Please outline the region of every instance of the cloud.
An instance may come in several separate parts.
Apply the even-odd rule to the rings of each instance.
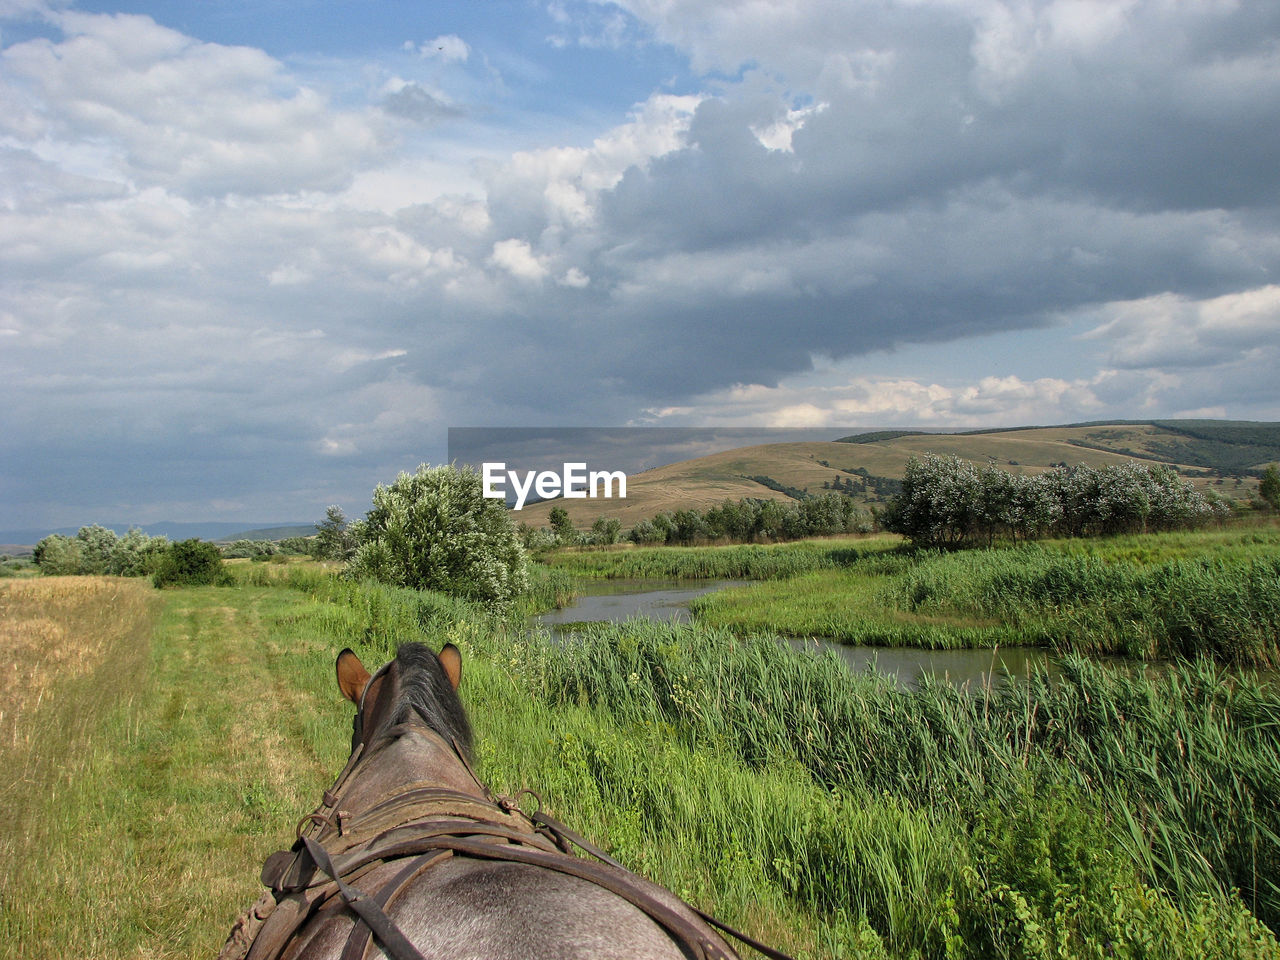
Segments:
[[[851,375],[833,382],[830,367],[823,376],[800,375],[772,387],[759,384],[738,385],[698,397],[679,407],[649,408],[643,422],[653,425],[689,425],[797,427],[841,427],[907,425],[940,427],[985,426],[1055,422],[1093,418],[1106,411],[1096,389],[1106,376],[1088,380],[1066,380],[1058,378],[1023,379],[1015,375],[985,376],[972,383],[946,384],[912,379]]]
[[[430,92],[416,83],[401,82],[394,85],[395,89],[387,93],[382,102],[384,109],[400,117],[428,125],[444,120],[463,116],[464,112],[441,97]]]
[[[517,239],[507,239],[494,244],[491,259],[492,263],[516,277],[528,280],[539,281],[547,275],[549,269],[532,252],[530,245],[525,241]]]
[[[70,151],[87,158],[86,146],[99,145],[93,169],[80,171],[106,181],[160,187],[195,198],[228,194],[253,195],[336,189],[349,182],[351,171],[385,145],[371,113],[336,110],[324,95],[291,79],[280,64],[259,50],[198,42],[142,16],[88,14],[68,10],[53,16],[64,37],[59,41],[39,38],[11,44],[0,55],[0,95],[12,106],[0,129],[31,143],[31,149],[48,160]]]
[[[1097,312],[1104,321],[1085,336],[1107,345],[1107,361],[1128,368],[1194,368],[1214,366],[1252,356],[1280,354],[1280,285],[1267,286],[1201,300],[1170,293],[1107,305]]]
[[[331,502],[340,483],[360,489],[429,457],[449,423],[677,422],[983,425],[1221,411],[1230,416],[1280,417],[1276,333],[1280,263],[1280,6],[1260,4],[816,0],[728,5],[701,0],[632,0],[611,4],[554,4],[536,33],[564,39],[518,55],[447,34],[382,60],[363,56],[324,65],[200,40],[141,17],[22,6],[45,20],[0,51],[0,263],[11,281],[0,286],[0,458],[40,477],[63,470],[101,479],[102,503],[195,503],[200,498],[131,486],[142,462],[229,502],[268,503],[268,487]],[[640,102],[617,105],[613,74],[590,81],[555,73],[588,57],[632,69],[684,60],[694,72],[629,79]],[[73,491],[6,476],[10,501],[48,512]],[[491,82],[490,65],[524,55],[529,92]],[[1056,333],[1050,359],[1022,346]]]

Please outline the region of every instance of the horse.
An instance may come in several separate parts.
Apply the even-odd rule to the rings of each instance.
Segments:
[[[669,891],[633,873],[537,808],[531,815],[522,807],[542,804],[528,790],[515,797],[495,797],[474,775],[472,727],[457,692],[462,673],[462,654],[450,643],[436,654],[423,644],[405,643],[389,662],[371,674],[353,651],[344,648],[336,660],[337,688],[356,707],[349,760],[319,806],[299,822],[295,846],[268,857],[261,876],[268,889],[235,925],[219,960],[355,960],[375,956],[406,960],[579,960],[735,960],[739,956],[718,931],[725,931],[773,958],[786,958],[691,907]]]

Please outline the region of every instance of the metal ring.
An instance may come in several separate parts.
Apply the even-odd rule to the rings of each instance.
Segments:
[[[308,814],[301,818],[295,829],[295,839],[301,839],[305,825],[309,822],[313,822],[322,826],[335,826],[331,815],[326,815],[317,811]]]

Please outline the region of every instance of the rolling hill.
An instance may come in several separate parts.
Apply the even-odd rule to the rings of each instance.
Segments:
[[[910,458],[928,453],[955,455],[982,465],[988,462],[1017,473],[1041,473],[1059,464],[1103,466],[1131,461],[1171,464],[1198,486],[1210,488],[1227,497],[1248,500],[1257,490],[1257,474],[1267,463],[1280,460],[1280,424],[1205,420],[1090,423],[1048,427],[1007,428],[957,433],[886,431],[843,437],[825,442],[777,443],[743,447],[664,466],[629,476],[626,500],[555,499],[527,506],[513,516],[532,526],[546,526],[551,508],[562,505],[578,527],[587,527],[598,516],[617,517],[626,527],[662,511],[692,508],[702,511],[729,498],[783,499],[820,494],[837,485],[866,507],[884,503],[892,496]]]

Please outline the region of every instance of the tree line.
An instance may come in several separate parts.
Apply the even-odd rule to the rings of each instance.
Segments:
[[[909,461],[900,492],[878,516],[879,526],[924,546],[946,546],[970,543],[990,543],[997,539],[1032,540],[1047,536],[1074,537],[1169,530],[1189,527],[1228,517],[1232,511],[1224,498],[1199,492],[1171,467],[1155,464],[1127,463],[1097,468],[1087,466],[1059,467],[1039,475],[1011,474],[991,465],[981,468],[956,456],[926,455]]]
[[[639,545],[688,545],[717,542],[739,543],[776,542],[845,533],[870,532],[873,528],[872,516],[847,497],[835,492],[796,500],[769,500],[750,498],[727,500],[704,511],[689,509],[661,512],[651,518],[641,519],[623,536],[620,521],[613,518],[598,517],[588,532],[577,531],[563,507],[553,507],[549,515],[550,528],[535,528],[523,523],[518,530],[525,548],[536,552],[558,546],[585,545],[607,545],[626,540]]]

